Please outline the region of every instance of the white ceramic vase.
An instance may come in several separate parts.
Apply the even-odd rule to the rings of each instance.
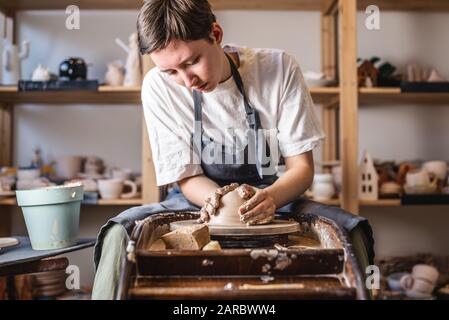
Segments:
[[[29,54],[29,41],[23,41],[21,45],[20,52],[17,46],[12,44],[10,40],[4,38],[2,57],[2,84],[5,85],[17,85],[17,84],[21,77],[21,61],[27,58]]]
[[[312,192],[315,200],[320,201],[322,201],[332,199],[335,193],[335,188],[333,184],[333,178],[331,174],[323,173],[317,173],[319,174],[315,174],[313,186],[312,188]]]

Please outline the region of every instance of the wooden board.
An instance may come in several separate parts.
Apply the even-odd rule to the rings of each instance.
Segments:
[[[180,300],[188,298],[193,299],[268,299],[352,299],[356,298],[356,289],[345,287],[339,278],[332,276],[311,276],[289,277],[279,276],[271,279],[268,283],[264,278],[258,277],[243,277],[228,279],[230,278],[215,277],[197,278],[199,277],[165,278],[140,277],[135,280],[136,286],[130,290],[129,295],[131,299],[176,299]],[[316,289],[321,287],[321,291]]]
[[[356,18],[356,0],[339,0],[339,57],[341,98],[340,103],[340,134],[340,151],[342,167],[342,191],[341,202],[342,208],[349,211],[354,214],[358,214],[359,210],[358,203],[358,101],[357,67],[354,62],[357,58],[357,41]]]
[[[143,1],[141,0],[52,0],[13,0],[0,0],[0,8],[4,11],[10,12],[18,10],[44,10],[53,9],[63,10],[70,5],[78,5],[80,10],[95,9],[113,9],[117,10],[128,9],[139,9]],[[304,10],[323,11],[329,8],[329,0],[240,0],[209,0],[214,10],[237,10],[241,9],[246,10]]]
[[[166,276],[189,276],[194,275],[203,276],[207,275],[214,276],[274,275],[301,275],[324,274],[337,274],[343,271],[344,259],[344,252],[343,248],[333,249],[291,249],[284,251],[275,250],[269,251],[262,249],[230,249],[214,251],[169,250],[161,251],[138,250],[137,267],[139,275]]]

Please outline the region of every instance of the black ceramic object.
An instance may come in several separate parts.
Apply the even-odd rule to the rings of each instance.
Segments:
[[[82,58],[70,58],[60,63],[59,70],[59,77],[66,80],[86,80],[87,76],[87,66],[85,62]]]

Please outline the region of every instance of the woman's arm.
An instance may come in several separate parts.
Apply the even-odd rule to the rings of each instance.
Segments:
[[[219,187],[215,182],[207,177],[203,174],[198,175],[186,178],[178,182],[178,184],[182,192],[187,199],[194,204],[200,207],[204,206],[205,198],[212,197],[215,192]]]
[[[284,174],[273,184],[265,189],[273,198],[277,208],[279,208],[294,200],[304,193],[312,184],[314,175],[314,163],[312,150],[300,155],[285,158],[286,170]]]

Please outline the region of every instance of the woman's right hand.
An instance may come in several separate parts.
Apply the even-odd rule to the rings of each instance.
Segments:
[[[198,221],[200,223],[204,223],[210,221],[210,216],[215,215],[218,208],[219,208],[220,204],[221,197],[239,187],[239,183],[233,183],[217,189],[216,189],[213,195],[207,198],[206,198],[204,206],[200,209],[200,217]]]

